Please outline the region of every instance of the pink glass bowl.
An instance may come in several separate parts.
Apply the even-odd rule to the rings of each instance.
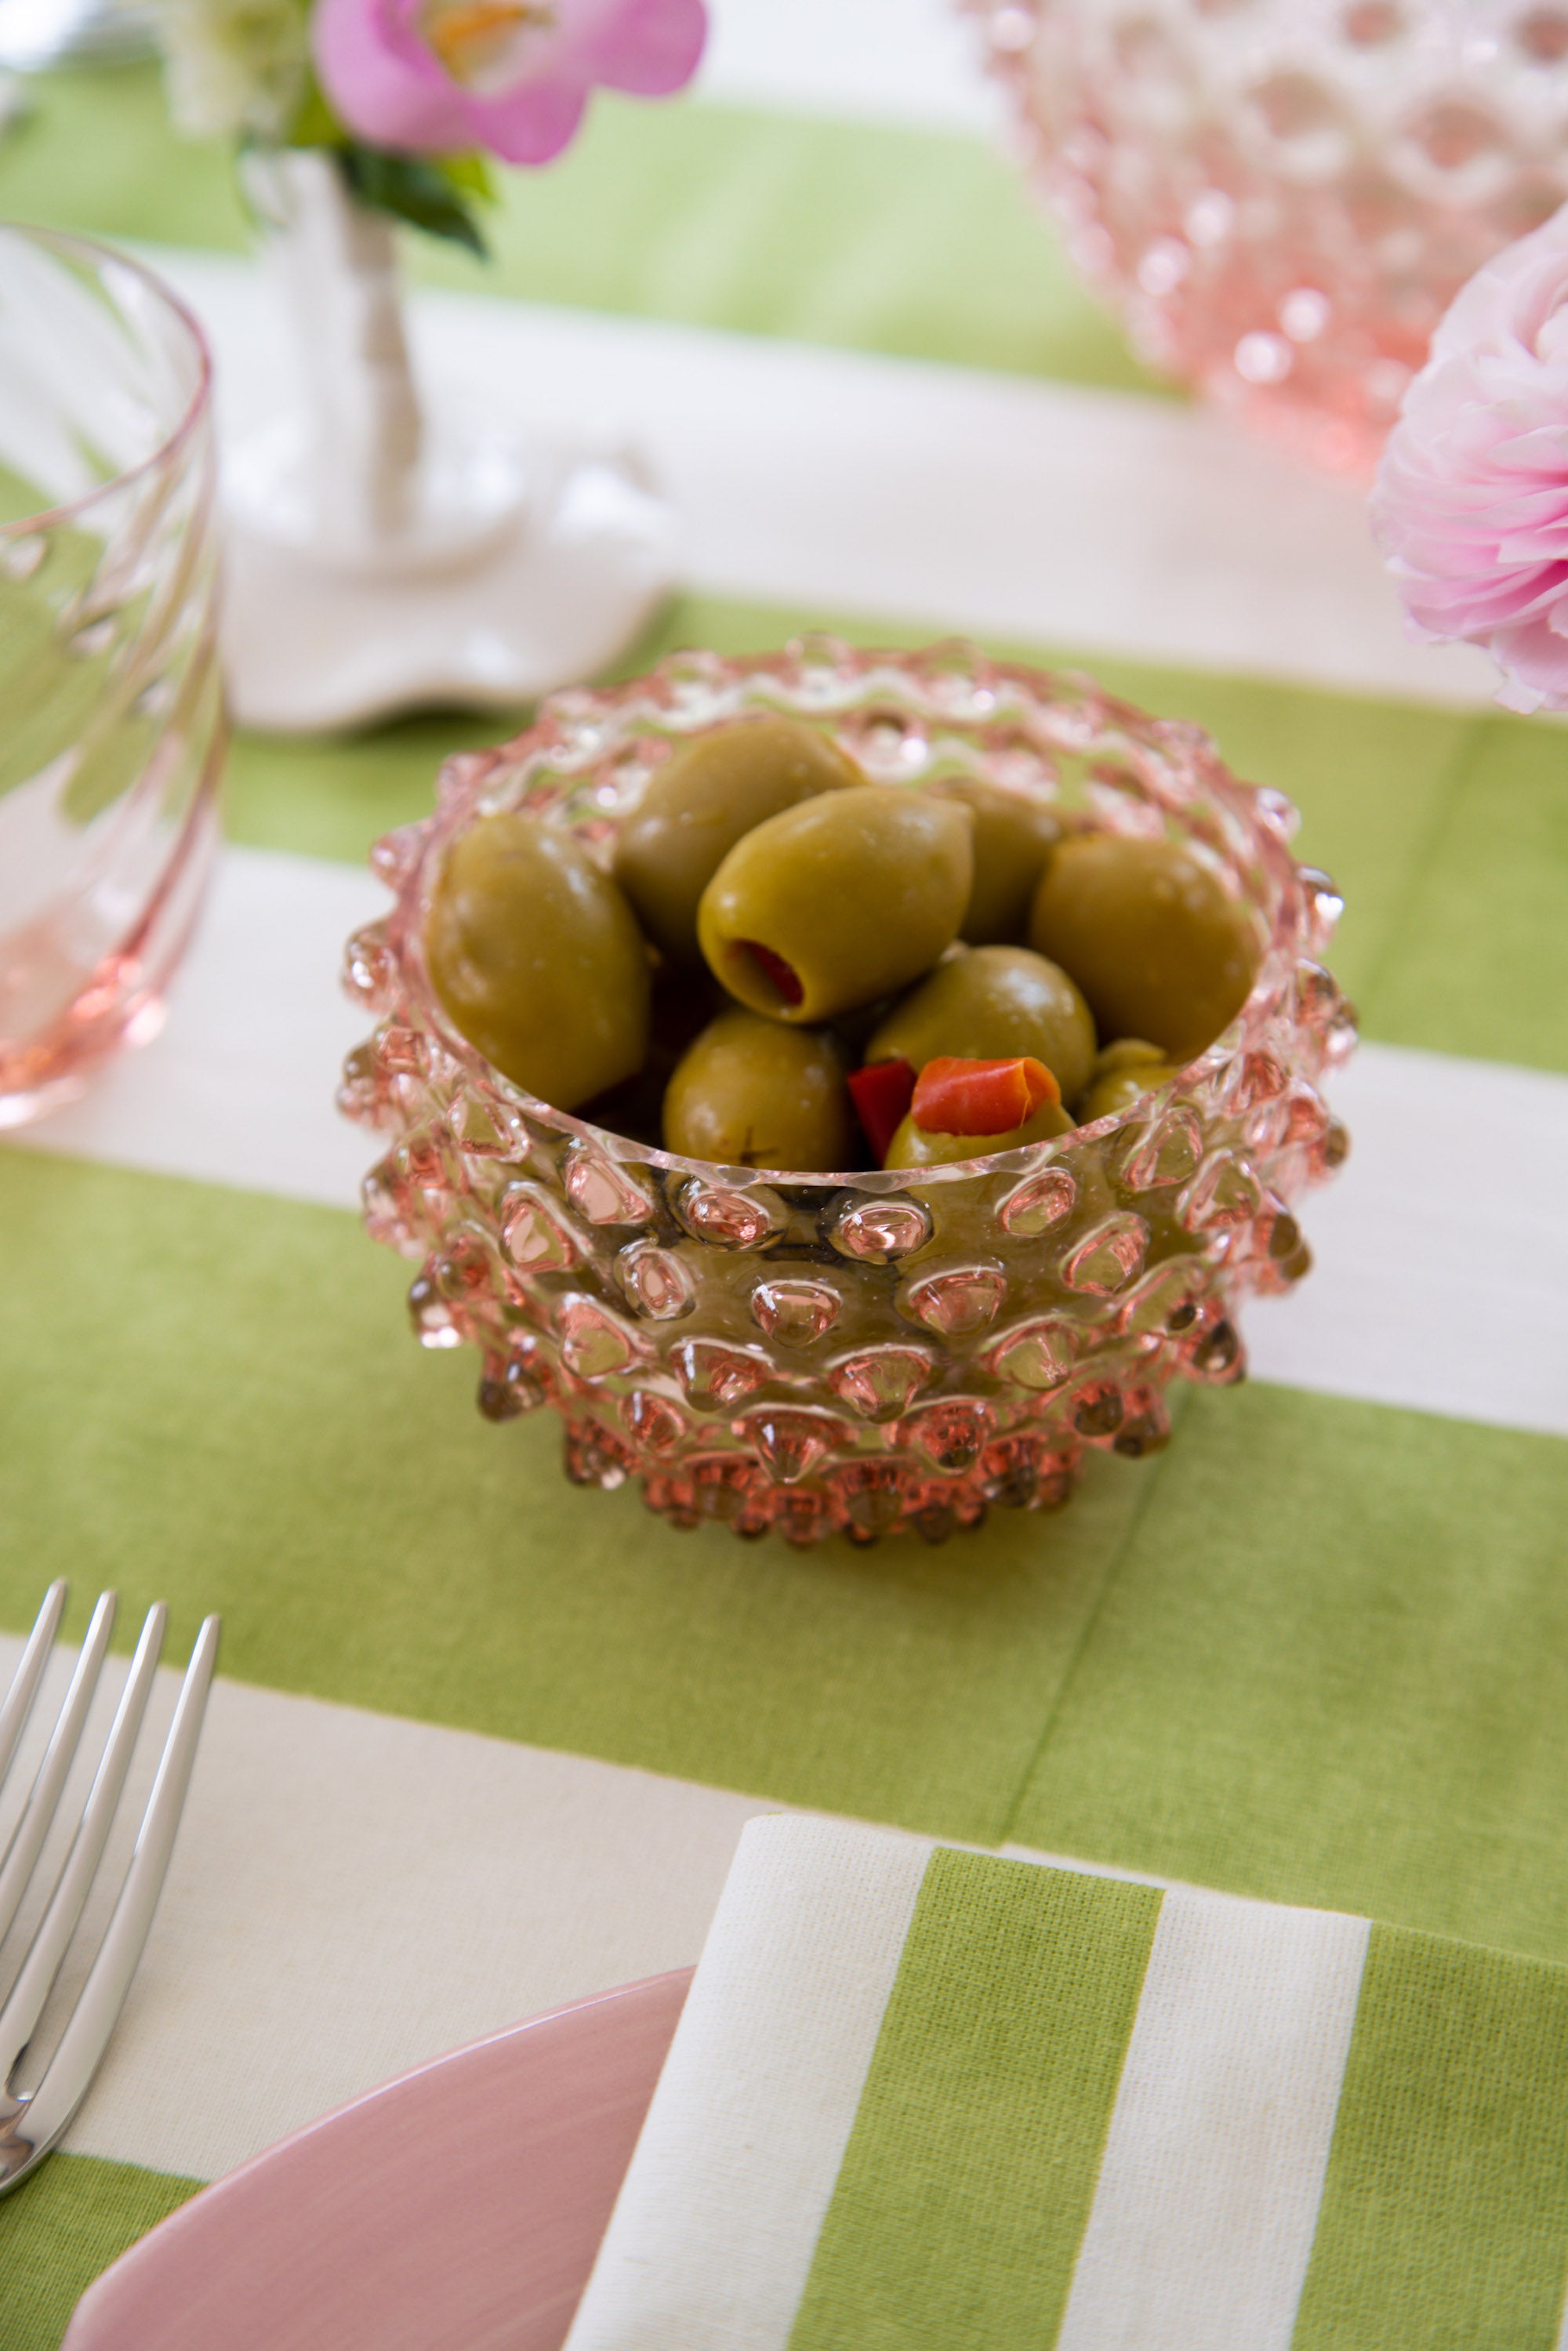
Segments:
[[[1370,469],[1437,322],[1462,283],[1494,253],[1548,217],[1568,196],[1568,6],[1563,0],[965,0],[985,26],[992,57],[1014,93],[1032,173],[1086,275],[1109,294],[1142,357],[1207,392],[1321,464],[1356,474]]]
[[[994,664],[963,644],[903,655],[812,640],[752,661],[685,654],[624,687],[557,695],[513,743],[447,763],[433,818],[386,837],[373,855],[396,906],[350,942],[345,984],[380,1023],[346,1065],[341,1105],[388,1137],[364,1187],[369,1231],[421,1264],[409,1301],[421,1343],[481,1351],[480,1408],[496,1420],[549,1403],[564,1418],[567,1475],[608,1489],[640,1476],[648,1505],[679,1527],[718,1519],[747,1537],[773,1529],[800,1545],[841,1531],[858,1543],[911,1525],[930,1541],[982,1520],[989,1505],[1054,1508],[1069,1496],[1089,1446],[1137,1458],[1166,1441],[1170,1381],[1235,1382],[1245,1366],[1233,1313],[1246,1292],[1282,1290],[1309,1263],[1289,1201],[1341,1161],[1347,1144],[1318,1082],[1354,1045],[1354,1017],[1319,958],[1341,908],[1332,883],[1289,855],[1295,812],[1281,796],[1234,780],[1197,727],[1149,718],[1082,679]],[[725,1167],[654,1150],[550,1108],[510,1084],[448,1025],[430,987],[421,941],[429,895],[447,843],[479,814],[518,807],[551,818],[603,852],[658,763],[680,739],[755,710],[785,710],[828,730],[875,778],[912,790],[964,773],[1082,811],[1099,827],[1195,843],[1256,920],[1258,982],[1239,1019],[1179,1078],[1128,1112],[1044,1144],[943,1169],[816,1175]]]

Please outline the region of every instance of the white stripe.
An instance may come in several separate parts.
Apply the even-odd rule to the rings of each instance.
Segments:
[[[998,87],[983,72],[978,28],[964,22],[952,0],[725,0],[711,12],[709,42],[693,92],[700,99],[837,118],[986,135],[1005,130],[1009,112]]]
[[[906,624],[916,635],[969,630],[1068,648],[1472,705],[1490,702],[1494,681],[1487,660],[1469,648],[1423,649],[1406,641],[1396,598],[1371,545],[1359,494],[1297,465],[1213,415],[1150,396],[1090,390],[701,329],[448,294],[420,294],[410,314],[429,379],[483,392],[497,413],[542,437],[636,442],[681,512],[693,584],[710,592]],[[284,350],[254,270],[221,256],[149,253],[204,317],[218,350],[223,430],[231,437],[271,414],[287,394]]]
[[[152,1936],[103,2068],[68,2138],[72,2149],[204,2179],[216,2176],[324,2111],[422,2061],[551,2006],[696,1960],[744,1822],[768,1806],[753,1799],[593,1761],[219,1680],[214,1686],[186,1813]],[[37,1750],[69,1660],[57,1658],[16,1784]],[[172,1703],[174,1676],[162,1673],[152,1709],[160,1740]],[[155,1740],[150,1727],[131,1796],[145,1792]],[[0,1687],[8,1680],[23,1645],[0,1636]],[[95,1753],[110,1713],[107,1694],[97,1702],[88,1745]],[[127,1665],[117,1657],[106,1671],[107,1692],[117,1696]],[[62,1820],[85,1790],[78,1769]]]
[[[1268,1906],[1201,1892],[1166,1894],[1057,2351],[1288,2351],[1310,2252],[1361,1980],[1369,1925],[1363,1919]]]
[[[1568,1228],[1558,1202],[1556,1172],[1568,1163],[1568,1081],[1554,1075],[1385,1046],[1364,1045],[1334,1084],[1334,1102],[1353,1135],[1351,1160],[1333,1184],[1301,1205],[1315,1259],[1313,1270],[1290,1296],[1251,1303],[1245,1325],[1254,1374],[1288,1384],[1551,1434],[1568,1435]]]
[[[386,911],[388,895],[367,871],[337,862],[232,846],[223,851],[195,940],[172,988],[165,1030],[152,1045],[110,1065],[83,1099],[7,1140],[109,1163],[345,1207],[357,1205],[361,1177],[376,1155],[376,1138],[339,1117],[332,1105],[344,1056],[374,1025],[341,991],[339,981],[346,938],[361,924]]]
[[[1568,1290],[1568,1224],[1559,1216],[1549,1171],[1568,1161],[1568,1079],[1498,1065],[1367,1044],[1337,1082],[1335,1098],[1353,1132],[1353,1155],[1335,1183],[1301,1204],[1317,1265],[1291,1297],[1252,1304],[1246,1320],[1255,1374],[1282,1384],[1549,1433],[1568,1434],[1568,1343],[1558,1302]],[[176,986],[165,1035],[114,1067],[83,1102],[12,1140],[37,1147],[352,1208],[378,1140],[338,1118],[331,1100],[342,1053],[368,1031],[367,1017],[340,997],[335,979],[347,931],[386,903],[375,883],[349,868],[269,852],[227,850],[199,941]]]
[[[844,2152],[931,1850],[926,1840],[870,1834],[862,1827],[798,1821],[757,1823],[746,1832],[632,2166],[564,2351],[785,2351]]]

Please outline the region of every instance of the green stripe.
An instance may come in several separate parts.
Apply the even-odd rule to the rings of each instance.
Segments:
[[[1413,873],[1386,954],[1365,993],[1371,1032],[1392,1040],[1561,1071],[1568,1069],[1568,750],[1560,724],[1499,718],[1476,730],[1460,770],[1445,794],[1433,834]]]
[[[1154,388],[1109,319],[1086,295],[1008,157],[977,138],[682,101],[654,105],[599,94],[581,138],[549,171],[503,172],[503,204],[485,221],[495,256],[487,266],[423,237],[405,240],[411,274],[425,282],[619,313],[1124,388]],[[155,72],[139,68],[39,77],[37,116],[0,144],[0,214],[112,236],[242,251],[251,239],[223,146],[178,141],[168,131]]]
[[[1087,2217],[1162,1898],[1157,1890],[940,1850],[931,1858],[846,2153],[789,2342],[791,2351],[885,2351],[914,2345],[965,2346],[965,2351],[1036,2351],[1054,2342]]]
[[[1562,1970],[1391,1928],[1374,1927],[1293,2351],[1554,2351],[1568,2273],[1568,1977]]]
[[[56,2351],[78,2300],[94,2278],[129,2247],[196,2191],[201,2183],[127,2165],[57,2153],[27,2182],[0,2203],[0,2342],[6,2351]]]
[[[1568,1580],[1563,1572],[1563,1527],[1568,1524],[1568,1442],[1261,1385],[1194,1396],[1049,1729],[1038,1765],[1003,1834],[1023,1844],[1281,1901],[1325,1907],[1568,1960]]]
[[[1086,1491],[1050,1523],[1002,1514],[983,1566],[962,1542],[822,1558],[744,1545],[721,1527],[682,1535],[645,1512],[635,1491],[583,1492],[564,1481],[552,1413],[497,1430],[474,1410],[477,1360],[466,1351],[434,1356],[413,1344],[402,1300],[412,1269],[366,1239],[351,1214],[0,1149],[0,1416],[5,1468],[0,1529],[0,1622],[22,1627],[51,1573],[71,1576],[75,1627],[101,1582],[118,1584],[130,1633],[152,1598],[172,1602],[171,1651],[181,1652],[206,1608],[225,1614],[225,1672],[256,1682],[983,1842],[1006,1808],[1148,1480],[1142,1466],[1101,1460]]]
[[[1562,1571],[1568,1443],[1270,1387],[1189,1394],[1170,1450],[1138,1466],[1096,1457],[1085,1491],[1052,1520],[998,1513],[976,1541],[800,1555],[654,1522],[632,1493],[579,1492],[562,1481],[552,1416],[496,1430],[473,1411],[474,1360],[415,1348],[401,1309],[407,1268],[366,1240],[349,1214],[11,1151],[0,1149],[0,1426],[5,1430],[0,1623],[24,1628],[50,1574],[73,1577],[78,1626],[99,1580],[121,1585],[125,1625],[160,1594],[174,1604],[176,1649],[210,1606],[225,1613],[225,1669],[237,1677],[988,1844],[1005,1840],[1568,1958],[1568,1583]]]

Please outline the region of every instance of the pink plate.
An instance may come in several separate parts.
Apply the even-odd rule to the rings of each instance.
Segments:
[[[362,2344],[382,2351],[559,2351],[593,2260],[684,2002],[692,1970],[683,1970],[560,2009],[469,2046],[392,2082],[299,2132],[196,2196],[129,2251],[81,2299],[61,2351],[340,2351]]]

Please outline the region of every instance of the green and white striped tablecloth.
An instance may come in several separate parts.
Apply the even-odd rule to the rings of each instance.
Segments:
[[[1298,1297],[1255,1314],[1251,1385],[1186,1398],[1176,1444],[1149,1465],[1103,1462],[1060,1520],[1000,1520],[970,1544],[807,1556],[668,1531],[636,1502],[567,1488],[548,1419],[497,1432],[471,1409],[472,1364],[410,1343],[399,1264],[361,1235],[350,1206],[364,1142],[328,1111],[334,1061],[357,1026],[332,989],[338,942],[378,900],[361,861],[376,832],[427,806],[436,757],[490,726],[423,718],[344,744],[241,741],[235,754],[225,868],[166,1034],[82,1105],[0,1153],[0,1649],[9,1653],[51,1573],[73,1577],[75,1625],[99,1583],[172,1602],[177,1642],[221,1608],[225,1670],[165,1906],[113,2053],[61,2157],[0,2210],[0,2342],[43,2351],[89,2276],[196,2183],[392,2071],[543,2006],[695,1958],[743,1821],[780,1801],[988,1846],[1011,1844],[1568,1959],[1568,1238],[1558,1202],[1568,1146],[1568,792],[1561,730],[1499,715],[1476,666],[1406,647],[1348,494],[1301,477],[1140,381],[979,131],[980,96],[943,110],[914,88],[912,60],[940,57],[936,0],[878,0],[887,69],[836,53],[824,0],[810,77],[733,69],[689,105],[605,103],[560,169],[511,183],[493,275],[436,256],[421,329],[543,415],[580,413],[591,385],[640,420],[691,521],[691,587],[653,643],[762,646],[807,623],[882,639],[954,628],[1045,659],[1066,651],[1150,705],[1209,725],[1233,765],[1299,800],[1304,852],[1335,871],[1351,902],[1335,957],[1370,1039],[1343,1092],[1358,1153],[1309,1218],[1320,1268]],[[151,77],[136,71],[46,81],[34,121],[0,148],[0,210],[150,242],[207,312],[241,404],[272,362],[223,160],[168,141]],[[742,52],[767,0],[716,0]]]

